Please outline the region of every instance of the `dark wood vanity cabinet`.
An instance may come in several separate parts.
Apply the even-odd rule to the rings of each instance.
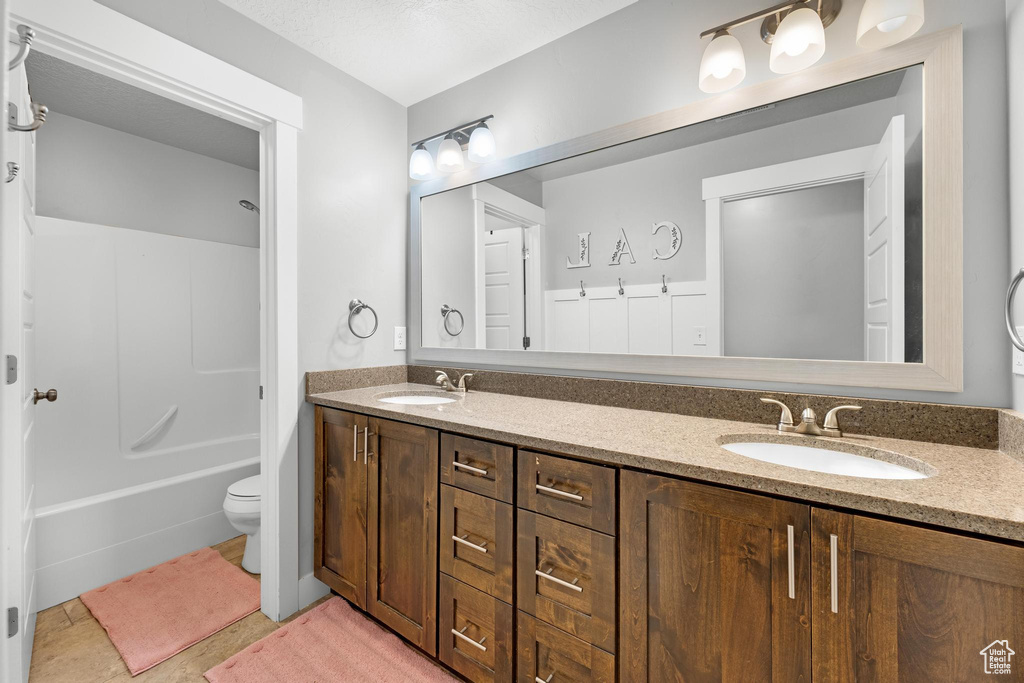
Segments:
[[[620,681],[809,681],[811,668],[809,506],[659,476],[623,471],[620,488],[620,645],[618,656]]]
[[[813,680],[841,683],[943,681],[1024,680],[1024,548],[830,510],[812,510]],[[1008,647],[1022,653],[1011,657],[1009,674],[986,675],[987,650],[991,644],[997,650]]]
[[[428,653],[436,654],[438,487],[438,431],[427,428],[317,407],[315,550],[314,573],[317,578]]]

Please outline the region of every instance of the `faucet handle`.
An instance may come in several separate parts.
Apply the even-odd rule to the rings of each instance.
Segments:
[[[473,373],[464,373],[460,378],[458,383],[458,387],[464,390],[468,390],[467,381],[473,377]]]
[[[779,431],[792,431],[794,427],[793,417],[791,411],[785,404],[780,401],[765,397],[760,398],[761,403],[776,405],[780,407],[782,411],[777,427]]]
[[[436,374],[435,383],[441,385],[448,383],[450,384],[450,379],[446,372],[441,370],[436,370],[435,372]]]
[[[823,431],[826,435],[830,436],[841,437],[843,434],[838,422],[838,413],[842,411],[859,411],[863,407],[855,405],[843,405],[834,408],[828,411],[824,420]]]

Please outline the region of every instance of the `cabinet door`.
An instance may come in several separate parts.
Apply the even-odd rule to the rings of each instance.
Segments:
[[[315,476],[315,544],[314,575],[336,592],[362,608],[366,608],[367,472],[367,465],[363,456],[366,438],[367,417],[317,406],[315,412],[316,437]]]
[[[1001,680],[1024,681],[1024,664],[1006,651],[1024,646],[1024,548],[826,510],[812,510],[812,573],[814,680],[825,682],[864,682],[973,681],[988,680],[1008,658],[1009,670],[999,671]]]
[[[787,683],[810,680],[810,511],[808,506],[652,475],[623,471],[620,490],[620,626],[619,669],[622,682],[663,681],[775,681]]]
[[[369,602],[368,611],[389,627],[431,655],[436,654],[438,494],[439,480],[438,451],[438,431],[418,426],[371,418],[369,427],[374,436],[371,440],[368,495],[369,525],[367,553]]]

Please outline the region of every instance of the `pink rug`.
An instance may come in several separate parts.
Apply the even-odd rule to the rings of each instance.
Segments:
[[[404,644],[399,639],[359,613],[339,597],[334,597],[248,647],[205,673],[210,683],[314,683],[370,681],[388,683],[457,683],[457,679]]]
[[[150,668],[259,609],[260,589],[258,581],[227,561],[213,548],[203,548],[83,594],[81,599],[106,631],[133,676]]]

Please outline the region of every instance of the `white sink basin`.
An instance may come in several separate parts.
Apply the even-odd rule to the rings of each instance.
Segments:
[[[829,449],[792,444],[753,442],[726,443],[722,447],[729,451],[745,457],[761,461],[810,471],[864,478],[883,479],[927,479],[930,475],[903,466],[869,457]]]
[[[385,403],[405,405],[436,405],[452,403],[458,399],[440,394],[425,394],[415,394],[391,396],[376,399]]]

